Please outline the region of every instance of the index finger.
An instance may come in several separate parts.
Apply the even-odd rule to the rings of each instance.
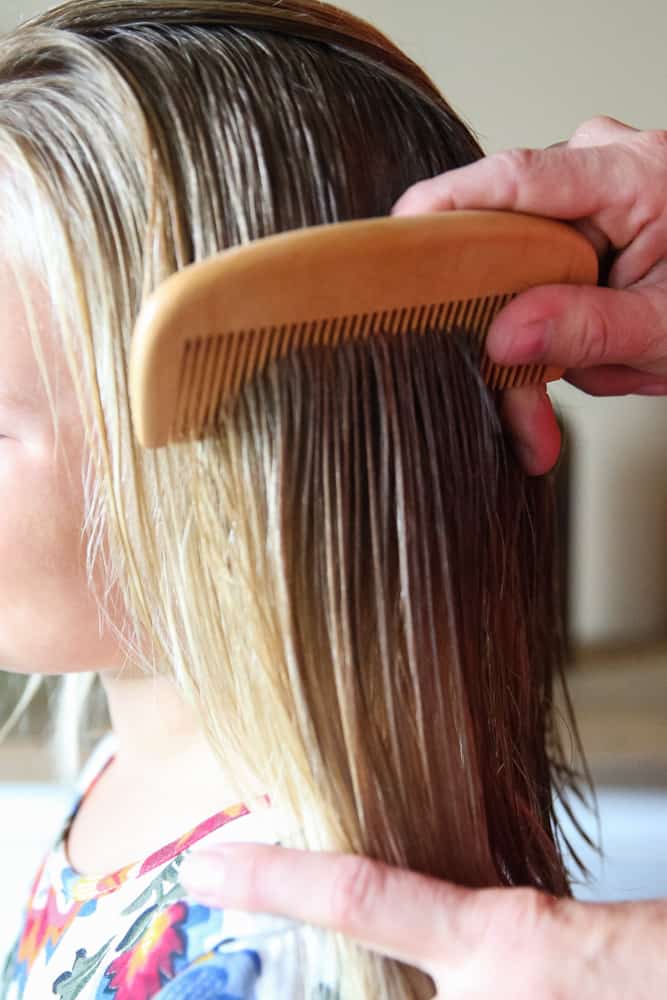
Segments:
[[[206,895],[196,891],[197,898],[215,905],[285,916],[341,933],[372,950],[415,966],[428,973],[434,965],[462,953],[459,911],[472,894],[469,890],[357,856],[323,852],[318,853],[261,845],[226,845],[195,855],[207,860],[211,874]],[[180,872],[187,887],[187,861]],[[216,878],[224,864],[224,878]]]
[[[450,170],[438,176],[420,181],[408,189],[394,205],[391,215],[407,215],[469,208],[516,211],[568,220],[593,216],[611,203],[628,201],[631,172],[627,168],[628,151],[617,147],[613,156],[609,156],[607,147],[568,148],[565,144],[545,149],[513,149],[493,154],[468,165]]]

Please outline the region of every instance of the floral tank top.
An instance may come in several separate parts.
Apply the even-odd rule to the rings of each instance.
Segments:
[[[113,742],[107,739],[96,754],[93,778],[82,784],[61,836],[42,864],[30,890],[18,938],[0,978],[0,1000],[119,1000],[289,1000],[304,997],[299,957],[311,933],[301,925],[285,919],[212,908],[190,899],[179,882],[179,868],[192,846],[207,847],[226,840],[275,843],[267,799],[238,804],[215,815],[145,859],[101,878],[84,878],[69,866],[65,847],[68,830],[83,800],[113,758]],[[335,997],[336,993],[323,983],[315,995],[323,1000]]]

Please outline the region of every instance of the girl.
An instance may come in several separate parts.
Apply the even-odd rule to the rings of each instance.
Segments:
[[[414,181],[474,161],[483,152],[423,71],[369,24],[316,0],[229,2],[222,0],[74,0],[30,21],[3,39],[0,57],[1,288],[0,483],[3,498],[0,657],[9,670],[100,677],[114,730],[90,762],[67,825],[35,878],[1,992],[5,998],[143,998],[427,997],[431,983],[412,969],[275,919],[209,909],[186,897],[178,869],[192,846],[224,840],[262,840],[361,853],[472,886],[535,885],[561,895],[569,893],[552,801],[568,780],[553,731],[553,690],[562,662],[551,481],[526,479],[511,454],[464,338],[389,336],[286,358],[249,386],[215,437],[144,453],[133,436],[128,387],[128,350],[142,301],[170,273],[232,245],[297,227],[385,214]]]

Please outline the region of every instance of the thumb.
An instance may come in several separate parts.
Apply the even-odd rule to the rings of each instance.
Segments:
[[[492,360],[504,366],[537,362],[566,369],[587,368],[602,365],[624,365],[659,374],[667,373],[667,311],[664,291],[657,287],[644,287],[640,290],[618,290],[593,286],[551,285],[528,290],[510,302],[496,317],[489,331],[486,348]]]

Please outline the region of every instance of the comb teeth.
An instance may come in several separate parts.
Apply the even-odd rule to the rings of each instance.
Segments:
[[[171,439],[180,440],[193,435],[199,437],[215,428],[224,404],[238,395],[248,381],[265,371],[272,361],[314,346],[334,347],[342,342],[367,339],[380,331],[395,334],[407,333],[446,332],[461,329],[467,332],[475,348],[484,380],[494,390],[535,383],[544,380],[545,366],[518,366],[507,368],[494,365],[483,351],[492,319],[518,293],[509,293],[492,297],[453,301],[358,315],[339,316],[322,320],[243,330],[185,341]]]

